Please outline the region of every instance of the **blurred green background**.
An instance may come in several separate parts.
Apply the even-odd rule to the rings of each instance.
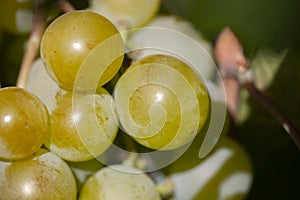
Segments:
[[[273,77],[272,81],[265,91],[269,97],[275,101],[278,105],[296,125],[300,131],[300,0],[255,0],[249,1],[227,0],[163,0],[161,12],[179,15],[193,22],[196,28],[204,34],[213,42],[224,27],[229,26],[234,32],[244,46],[245,53],[251,63],[255,60],[258,52],[267,49],[273,53],[269,63],[264,63],[264,67],[260,67],[260,62],[255,62],[257,71],[268,69],[270,63],[270,70]],[[254,165],[254,182],[248,199],[253,200],[278,199],[300,200],[299,184],[300,180],[300,152],[281,127],[267,111],[246,95],[241,104],[241,108],[246,108],[247,113],[237,128],[235,136],[245,147],[249,153]],[[28,35],[21,35],[2,33],[0,54],[1,58],[0,75],[0,81],[2,86],[14,85],[23,53],[25,43]],[[282,58],[279,66],[275,69],[271,61],[280,56],[285,49],[287,53]],[[84,8],[88,3],[83,0],[71,0],[76,8]]]

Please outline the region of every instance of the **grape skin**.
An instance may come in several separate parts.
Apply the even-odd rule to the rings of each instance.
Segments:
[[[114,112],[111,95],[107,94],[97,95],[74,94],[70,92],[63,94],[58,93],[56,97],[57,103],[50,116],[51,122],[51,135],[49,140],[45,144],[50,150],[58,155],[62,158],[69,161],[78,162],[90,160],[104,152],[112,143],[118,131],[118,126]]]
[[[97,86],[101,86],[109,81],[118,72],[123,60],[123,55],[119,52],[124,52],[124,47],[122,39],[116,27],[108,20],[104,17],[96,13],[82,10],[78,10],[63,14],[57,18],[48,26],[43,35],[41,42],[41,57],[45,63],[47,70],[50,75],[61,87],[69,90],[73,89],[75,81],[81,66],[89,54],[90,54],[95,50],[97,50],[96,55],[89,59],[95,62],[101,57],[101,60],[111,59],[108,66],[102,66],[94,63],[95,66],[88,66],[95,70],[99,70],[99,68],[104,68],[104,72],[99,81]],[[109,49],[102,49],[108,54],[101,55],[96,47],[100,45],[100,51],[102,44],[109,43],[111,36],[116,44],[104,47]],[[116,58],[115,55],[119,55]]]
[[[38,154],[30,158],[10,163],[0,163],[0,189],[1,199],[28,199],[32,200],[49,199],[58,199],[75,200],[77,195],[76,183],[73,175],[67,164],[56,155],[43,149],[41,149]]]
[[[253,176],[252,164],[249,155],[239,143],[239,142],[225,135],[219,139],[219,140],[215,147],[206,158],[198,159],[199,147],[202,141],[198,135],[188,150],[176,161],[164,169],[164,172],[168,175],[173,175],[179,173],[185,174],[186,177],[188,173],[194,173],[193,178],[191,178],[190,183],[195,182],[189,188],[188,190],[184,190],[184,183],[182,181],[178,183],[177,190],[175,187],[176,198],[173,200],[180,200],[185,196],[193,196],[193,199],[212,199],[210,200],[219,199],[225,200],[229,199],[236,200],[241,200],[245,198],[251,187]]]
[[[29,75],[25,86],[25,89],[39,97],[41,100],[46,106],[49,112],[50,114],[54,108],[56,103],[55,98],[56,93],[60,91],[61,89],[56,82],[51,79],[45,68],[45,66],[41,58],[39,58],[35,60],[30,69]]]
[[[204,35],[195,28],[192,23],[178,16],[172,15],[158,15],[152,20],[142,29],[133,30],[129,35],[127,42],[128,49],[129,49],[128,53],[129,57],[135,61],[137,61],[147,56],[155,54],[164,54],[177,56],[178,58],[183,57],[191,63],[199,68],[203,77],[213,80],[217,69],[215,64],[212,59],[213,55],[213,46],[210,41],[207,40]],[[188,37],[189,39],[179,41],[179,35],[182,34],[182,38]],[[199,45],[197,49],[188,42],[192,42]],[[189,48],[189,52],[185,50]]]
[[[36,153],[48,137],[50,129],[49,116],[47,109],[45,106],[37,97],[21,88],[14,87],[0,88],[0,159],[9,160],[17,160]]]
[[[201,130],[207,118],[210,107],[210,101],[207,90],[201,80],[189,66],[180,60],[174,57],[166,55],[152,55],[136,62],[123,74],[117,83],[114,92],[117,112],[123,129],[127,133],[133,137],[136,141],[145,146],[152,149],[173,149],[182,146],[194,138],[197,133]]]
[[[159,200],[160,198],[155,186],[154,182],[145,174],[144,174],[139,170],[131,167],[120,165],[114,165],[107,167],[103,168],[89,178],[81,190],[79,200],[86,200],[84,199],[93,200],[120,200],[118,199],[127,200]]]
[[[133,28],[140,27],[145,24],[153,18],[158,11],[162,0],[128,0],[124,1],[116,0],[90,0],[90,9],[94,11],[103,15],[109,19],[120,29],[128,29]]]

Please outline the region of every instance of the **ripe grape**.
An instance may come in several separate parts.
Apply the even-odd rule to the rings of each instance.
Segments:
[[[130,167],[121,165],[113,165],[108,167],[103,168],[89,178],[81,190],[79,199],[82,200],[86,199],[91,200],[116,200],[120,199],[125,200],[159,200],[160,198],[155,186],[154,182],[147,175],[143,173],[139,170],[135,168]]]
[[[208,199],[215,200],[219,199],[224,200],[230,199],[241,200],[245,198],[251,187],[253,174],[251,161],[245,149],[235,140],[226,136],[222,136],[213,150],[206,158],[202,159],[196,158],[199,151],[199,141],[194,143],[191,147],[184,155],[167,167],[166,173],[171,175],[176,186],[174,189],[175,193],[174,200],[180,200],[184,198],[193,199]]]
[[[61,90],[57,83],[52,79],[50,77],[45,68],[45,66],[41,58],[37,58],[39,59],[35,60],[30,69],[29,75],[26,84],[25,89],[39,97],[41,100],[46,106],[49,112],[50,114],[56,105],[55,94]]]
[[[97,94],[76,94],[69,92],[65,92],[56,94],[56,106],[50,115],[51,123],[51,135],[49,141],[46,142],[46,145],[50,150],[58,155],[65,160],[77,162],[90,160],[104,152],[112,143],[112,142],[116,136],[118,129],[118,125],[115,116],[112,97],[108,93],[99,95]]]
[[[77,195],[76,183],[73,175],[67,164],[56,155],[43,149],[41,149],[37,155],[27,159],[9,163],[0,162],[0,189],[1,199],[29,199],[33,200],[44,199],[62,199],[75,200]]]
[[[117,113],[122,127],[124,131],[133,137],[136,141],[145,146],[154,149],[173,149],[181,146],[193,139],[202,128],[206,121],[210,107],[210,101],[208,93],[202,81],[195,71],[185,63],[177,58],[166,55],[153,55],[140,60],[132,65],[122,76],[117,83],[114,92]]]
[[[63,14],[57,18],[48,26],[43,35],[41,43],[41,56],[51,77],[58,82],[60,86],[71,91],[75,87],[79,87],[76,89],[89,90],[94,90],[97,86],[101,86],[111,80],[117,72],[122,64],[123,58],[124,47],[122,39],[117,29],[111,22],[101,15],[88,11],[74,11]],[[81,83],[75,84],[75,83],[77,79]],[[79,84],[83,83],[86,87]]]
[[[90,0],[90,5],[91,3],[90,9],[105,16],[106,17],[116,24],[119,28],[123,28],[127,29],[139,27],[145,24],[153,18],[158,11],[160,7],[161,0],[127,0],[123,1],[117,0]]]
[[[157,54],[166,54],[185,58],[192,64],[198,67],[201,72],[202,76],[208,79],[212,79],[216,72],[216,66],[212,58],[213,48],[212,43],[206,39],[204,35],[198,30],[188,21],[178,16],[170,15],[161,15],[157,16],[143,28],[130,31],[127,43],[129,55],[129,57],[135,61],[150,55]]]
[[[33,154],[37,152],[49,135],[50,126],[49,125],[49,115],[47,109],[43,103],[35,96],[21,88],[14,87],[0,88],[0,159],[9,160],[13,160],[20,159]]]

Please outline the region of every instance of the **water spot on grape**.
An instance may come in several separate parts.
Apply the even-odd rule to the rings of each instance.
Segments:
[[[91,44],[89,42],[87,45],[87,48],[91,50],[92,49],[95,47]]]

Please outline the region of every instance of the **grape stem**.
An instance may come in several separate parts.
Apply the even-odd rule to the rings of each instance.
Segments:
[[[38,54],[39,47],[41,38],[45,28],[47,14],[43,11],[45,11],[43,8],[43,4],[41,0],[35,0],[35,4],[34,8],[33,19],[32,29],[30,34],[26,48],[21,64],[20,69],[17,80],[16,86],[19,87],[24,88],[26,84],[31,66],[35,59]],[[56,3],[59,8],[64,12],[68,12],[74,10],[74,8],[68,1],[62,0],[56,0]]]
[[[55,1],[58,7],[64,12],[69,12],[75,10],[75,9],[68,1],[64,0],[57,0]]]
[[[286,132],[287,132],[300,151],[300,136],[298,131],[291,121],[288,118],[277,106],[274,102],[255,86],[252,75],[251,71],[247,69],[248,67],[248,63],[243,53],[242,46],[236,37],[233,33],[229,28],[225,28],[221,33],[218,38],[216,42],[215,49],[215,56],[220,70],[222,75],[223,84],[224,84],[227,103],[227,106],[233,120],[235,121],[238,107],[238,99],[240,88],[245,88],[248,92],[251,97],[266,108],[277,120],[282,126]]]
[[[26,49],[23,57],[18,76],[16,86],[19,87],[24,88],[26,84],[30,68],[35,58],[36,58],[39,47],[40,40],[45,26],[46,15],[44,13],[42,8],[42,4],[40,0],[36,0],[35,3],[35,7],[34,7],[32,31],[31,31]]]
[[[253,81],[247,81],[242,84],[242,85],[248,92],[252,98],[261,104],[277,119],[284,129],[290,136],[300,151],[300,136],[296,128],[293,124],[283,112],[277,107],[273,101],[269,98],[261,91],[254,85]]]
[[[164,181],[156,185],[157,190],[162,198],[162,199],[166,199],[172,196],[173,193],[175,188],[173,183],[172,178],[166,178]]]

